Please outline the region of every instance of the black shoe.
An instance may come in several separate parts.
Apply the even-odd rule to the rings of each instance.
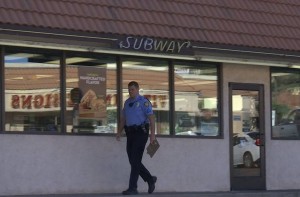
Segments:
[[[124,195],[137,195],[138,193],[139,192],[135,189],[128,189],[124,191],[121,193]]]
[[[157,177],[156,176],[152,176],[152,181],[150,182],[148,182],[148,192],[149,194],[153,193],[153,192],[155,189],[155,184],[157,180]]]

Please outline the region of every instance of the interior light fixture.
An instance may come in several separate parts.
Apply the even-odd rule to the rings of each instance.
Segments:
[[[290,68],[293,68],[300,69],[300,65],[291,65]]]
[[[292,65],[291,64],[290,62],[278,61],[263,60],[253,59],[238,58],[232,57],[232,58],[208,56],[200,56],[202,55],[198,56],[195,58],[199,61],[207,61],[214,62],[227,63],[242,64],[266,66],[283,67],[294,67],[295,65],[290,66]]]
[[[132,55],[142,57],[150,57],[163,58],[167,58],[185,60],[195,60],[195,57],[183,55],[177,56],[179,55],[165,54],[160,54],[144,52],[136,52],[120,50],[116,50],[104,49],[100,47],[92,47],[75,45],[71,45],[56,43],[35,42],[31,41],[12,40],[4,39],[0,39],[0,45],[14,46],[25,47],[30,47],[46,49],[62,50],[71,51],[89,52],[98,53],[108,54],[121,55]]]

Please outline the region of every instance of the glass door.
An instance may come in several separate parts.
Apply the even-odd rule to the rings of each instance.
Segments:
[[[265,174],[264,139],[264,102],[263,85],[257,84],[229,83],[230,103],[230,135],[231,165],[231,190],[254,190],[265,189]]]

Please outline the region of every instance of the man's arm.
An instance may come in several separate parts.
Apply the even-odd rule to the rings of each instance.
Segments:
[[[117,135],[116,133],[116,138],[119,142],[120,140],[120,138],[122,134],[123,128],[124,130],[125,122],[125,117],[124,119],[123,115],[121,115],[120,126],[119,124]]]
[[[155,139],[155,115],[153,114],[148,116],[150,123],[150,143],[154,143],[153,142]]]

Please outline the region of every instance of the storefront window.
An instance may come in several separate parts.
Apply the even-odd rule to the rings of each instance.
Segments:
[[[296,139],[300,139],[300,70],[295,69],[291,70],[285,69],[277,69],[273,68],[271,71],[272,105],[272,138]]]
[[[4,119],[6,131],[38,133],[45,132],[60,133],[58,132],[89,134],[94,133],[117,133],[118,106],[117,99],[117,68],[116,57],[111,55],[99,54],[67,52],[64,60],[61,51],[49,51],[16,49],[14,50],[6,50],[5,57],[5,84],[5,115]],[[121,63],[121,73],[122,105],[128,97],[128,82],[137,81],[140,86],[140,94],[147,98],[151,102],[156,119],[156,134],[163,135],[208,136],[220,136],[218,85],[218,70],[216,65],[196,62],[177,61],[173,62],[163,59],[155,59],[123,57]],[[65,95],[65,109],[61,109],[61,94]],[[169,67],[174,66],[173,76],[169,76]],[[61,70],[65,71],[66,79],[61,79]],[[174,89],[168,84],[174,80]],[[61,118],[62,110],[66,110],[65,116]],[[175,117],[174,121],[170,121],[170,114]],[[170,113],[170,107],[176,109]],[[64,88],[61,93],[61,83]],[[174,103],[169,101],[174,98]],[[65,126],[66,130],[60,131]],[[65,123],[62,127],[60,122]],[[171,126],[171,122],[176,125]]]
[[[169,127],[169,87],[168,62],[163,60],[134,59],[125,59],[122,63],[123,85],[122,83],[123,95],[123,102],[129,97],[128,90],[128,83],[131,81],[138,81],[140,88],[140,94],[144,96],[149,99],[152,104],[156,119],[156,133],[161,135],[170,134]]]
[[[67,132],[70,133],[115,133],[117,128],[117,106],[116,99],[117,95],[116,86],[116,64],[115,58],[108,56],[103,56],[71,55],[67,55],[66,60],[66,94],[67,114],[66,118]]]
[[[60,86],[59,73],[60,57],[52,53],[31,52],[27,51],[16,50],[14,51],[7,51],[5,55],[5,84],[5,131],[26,132],[60,132]]]
[[[175,62],[174,66],[175,108],[175,134],[178,135],[201,136],[218,136],[220,128],[218,106],[218,92],[217,69],[217,65],[208,65],[197,63]]]

